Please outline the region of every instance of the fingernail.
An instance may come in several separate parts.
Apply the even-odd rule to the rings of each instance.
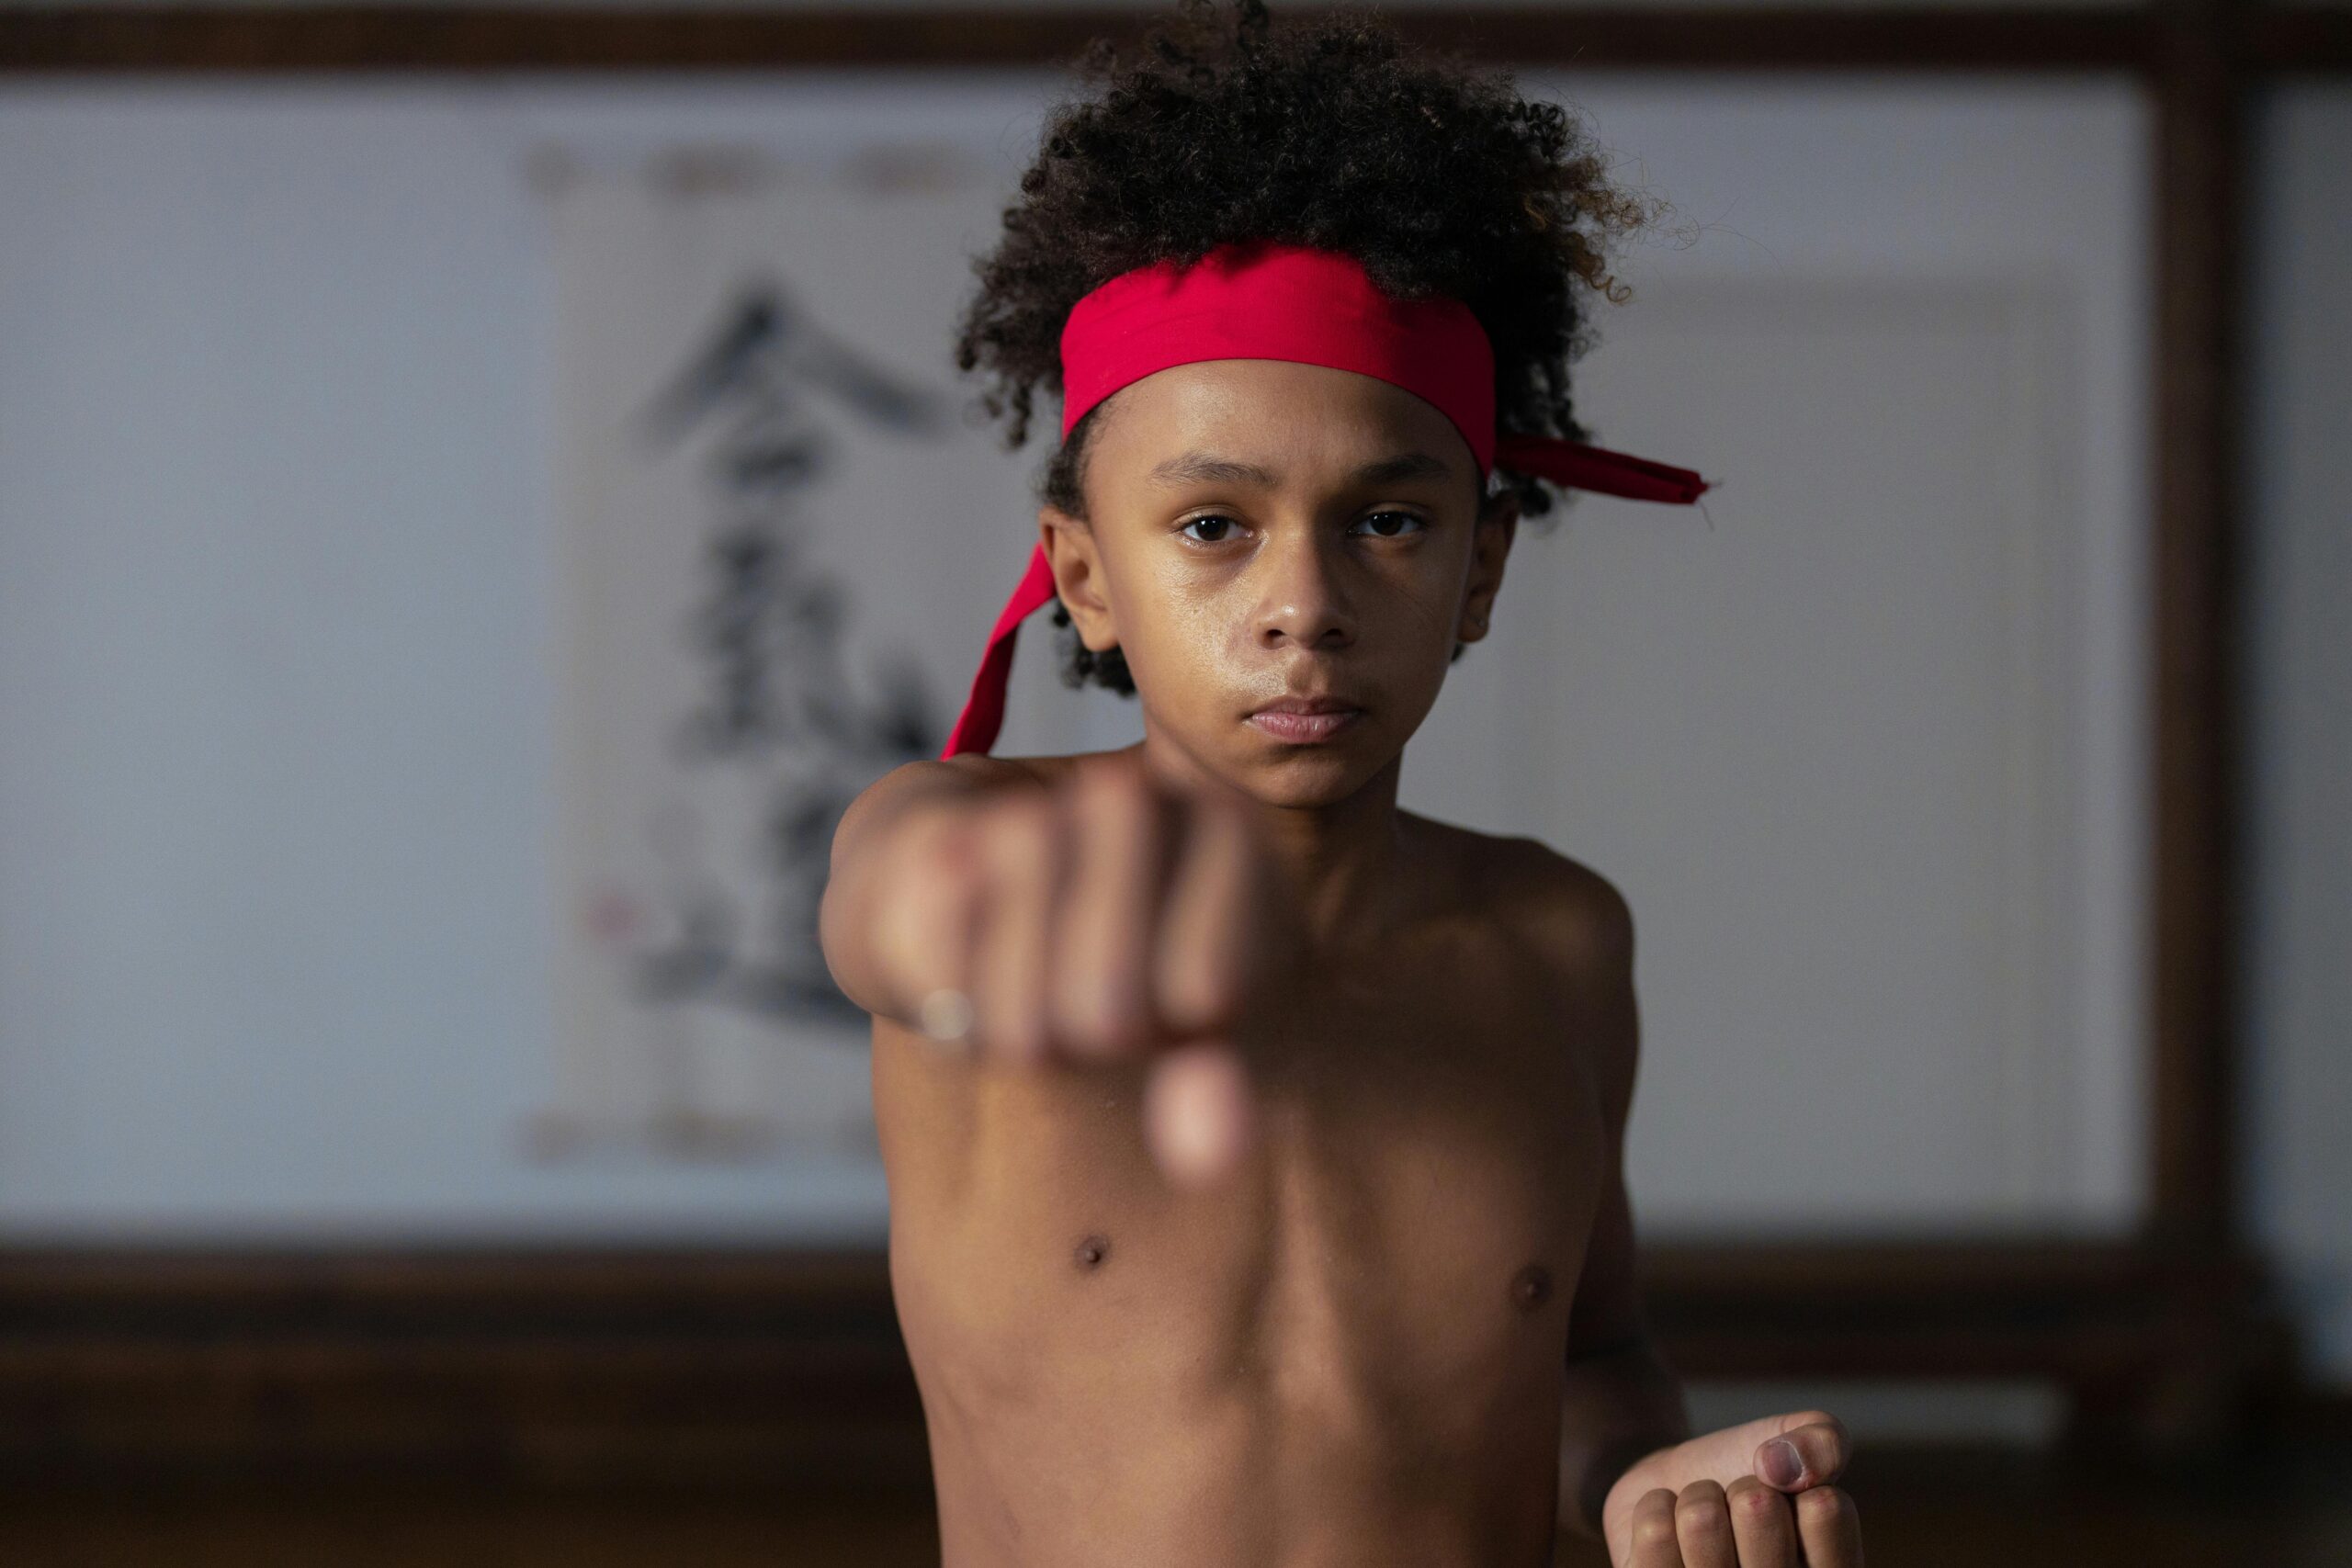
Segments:
[[[1764,1478],[1776,1486],[1789,1486],[1796,1484],[1804,1474],[1804,1464],[1801,1454],[1791,1442],[1783,1438],[1776,1438],[1766,1444],[1762,1467]]]

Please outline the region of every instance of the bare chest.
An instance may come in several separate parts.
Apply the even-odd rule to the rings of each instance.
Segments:
[[[893,1025],[876,1030],[876,1101],[892,1186],[893,1276],[911,1353],[979,1398],[1037,1396],[1077,1382],[1098,1393],[1125,1386],[1162,1402],[1248,1395],[1317,1412],[1341,1427],[1393,1423],[1396,1411],[1454,1404],[1466,1426],[1488,1419],[1507,1390],[1556,1368],[1602,1172],[1601,1120],[1568,1020],[1552,1013],[1545,987],[1504,954],[1455,948],[1412,953],[1297,987],[1245,1043],[1257,1091],[1258,1146],[1245,1170],[1219,1189],[1178,1194],[1161,1183],[1141,1142],[1141,1068],[1009,1073],[940,1063]]]

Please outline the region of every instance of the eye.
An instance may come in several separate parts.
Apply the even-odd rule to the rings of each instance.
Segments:
[[[1232,526],[1232,519],[1219,514],[1207,514],[1187,520],[1180,528],[1179,533],[1199,544],[1214,544],[1226,542],[1224,536],[1205,537],[1192,535],[1188,531],[1196,526],[1209,526],[1222,529]]]
[[[1414,514],[1398,511],[1386,511],[1369,514],[1360,522],[1372,525],[1383,519],[1412,524],[1418,531],[1427,532],[1428,526],[1426,521]],[[1388,532],[1375,531],[1373,536],[1390,538],[1408,536],[1408,531],[1400,530]]]

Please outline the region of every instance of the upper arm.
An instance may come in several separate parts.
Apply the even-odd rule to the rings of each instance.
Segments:
[[[1587,1080],[1599,1100],[1603,1146],[1597,1207],[1570,1312],[1566,1351],[1570,1359],[1621,1348],[1641,1337],[1645,1328],[1635,1275],[1635,1244],[1623,1170],[1623,1149],[1639,1060],[1639,1021],[1634,978],[1634,928],[1630,906],[1621,892],[1601,874],[1546,850],[1544,931],[1555,973],[1566,998],[1562,1014],[1570,1023],[1566,1046],[1580,1055]]]

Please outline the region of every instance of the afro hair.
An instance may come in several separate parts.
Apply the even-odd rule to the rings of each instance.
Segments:
[[[1357,259],[1375,284],[1395,298],[1453,297],[1470,307],[1493,346],[1498,428],[1590,439],[1573,416],[1566,368],[1596,342],[1579,290],[1622,304],[1632,292],[1605,268],[1608,238],[1637,230],[1665,206],[1610,186],[1599,151],[1561,106],[1521,100],[1510,73],[1404,41],[1374,10],[1349,2],[1274,22],[1261,0],[1235,0],[1228,17],[1214,0],[1179,0],[1127,46],[1098,37],[1079,56],[1078,75],[1091,90],[1053,107],[994,250],[973,260],[979,286],[958,319],[957,367],[989,377],[978,404],[991,421],[1009,417],[1008,449],[1025,442],[1039,386],[1060,394],[1059,334],[1075,302],[1114,276],[1168,258],[1186,265],[1225,243],[1258,237],[1336,250]],[[1046,463],[1041,499],[1076,518],[1087,516],[1083,490],[1091,410]],[[1119,651],[1085,649],[1057,599],[1065,684],[1095,683],[1131,696],[1134,683]],[[1541,518],[1554,504],[1544,480],[1498,472],[1496,485],[1517,491],[1522,515]]]

